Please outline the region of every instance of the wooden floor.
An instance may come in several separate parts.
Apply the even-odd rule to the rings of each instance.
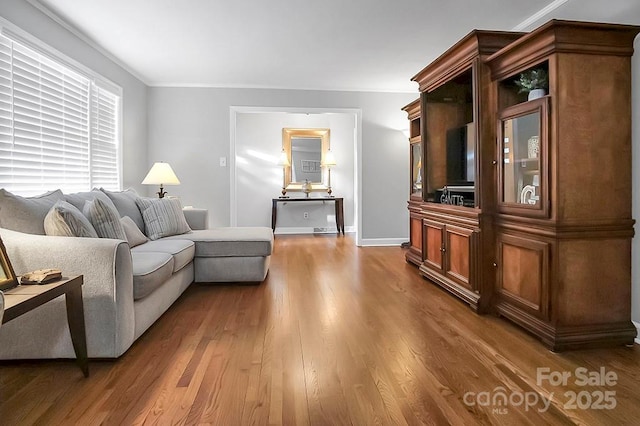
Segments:
[[[561,353],[550,353],[535,339],[503,319],[479,315],[417,274],[417,270],[405,262],[401,248],[357,248],[350,237],[329,236],[278,236],[268,279],[260,285],[193,285],[157,323],[118,361],[91,361],[91,376],[86,380],[73,361],[0,362],[0,425],[185,424],[241,425],[249,424],[330,425],[504,424],[576,424],[599,425],[640,424],[640,351],[638,347]],[[592,376],[604,368],[610,382],[602,386],[581,383],[581,368]],[[537,377],[543,370],[553,377],[570,374],[565,385]]]

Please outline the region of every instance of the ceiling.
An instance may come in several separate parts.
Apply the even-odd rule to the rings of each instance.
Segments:
[[[243,1],[203,0],[176,1],[168,0],[26,0],[66,24],[75,32],[122,65],[149,86],[196,86],[416,92],[418,86],[409,79],[472,29],[529,30],[553,18],[640,24],[640,0],[404,0],[247,0]]]

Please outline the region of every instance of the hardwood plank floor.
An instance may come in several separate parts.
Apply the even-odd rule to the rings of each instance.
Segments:
[[[640,349],[636,346],[553,354],[523,330],[500,318],[475,315],[468,307],[418,275],[416,268],[404,262],[404,251],[397,247],[357,248],[350,237],[323,236],[278,236],[268,279],[260,285],[192,285],[174,305],[119,361],[91,361],[91,376],[86,380],[73,361],[0,362],[0,425],[114,424],[314,425],[527,424],[575,424],[598,425],[637,424],[640,420]],[[579,367],[594,375],[602,369],[617,379],[604,385],[581,384]],[[554,376],[570,374],[565,383],[557,383],[540,377],[541,369]]]

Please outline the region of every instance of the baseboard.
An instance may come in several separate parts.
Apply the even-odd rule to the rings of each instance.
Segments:
[[[277,228],[274,233],[276,235],[302,234],[313,234],[314,232],[314,228],[312,227],[285,227],[283,228]]]
[[[406,242],[407,238],[379,238],[377,239],[362,239],[360,245],[361,247],[382,246],[400,246],[404,242]]]
[[[632,321],[638,332],[637,336],[634,341],[635,341],[636,344],[640,344],[640,323],[635,321]]]
[[[337,234],[337,227],[318,228],[320,227],[282,227],[275,230],[274,235],[284,235],[307,234]],[[345,226],[345,233],[355,233],[355,226]]]

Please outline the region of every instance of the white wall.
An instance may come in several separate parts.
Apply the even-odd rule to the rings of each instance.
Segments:
[[[142,82],[118,65],[24,0],[0,0],[0,16],[50,46],[122,87],[123,95],[123,187],[134,187],[138,190],[145,190],[140,184],[146,173],[147,143],[147,87]]]
[[[235,147],[236,157],[236,208],[237,226],[271,226],[271,199],[279,197],[282,185],[282,167],[277,165],[282,146],[282,129],[286,127],[295,128],[330,128],[330,146],[338,164],[332,168],[332,185],[333,195],[344,199],[345,226],[349,228],[354,226],[355,150],[354,130],[356,125],[356,113],[318,113],[308,114],[277,112],[237,112],[236,117]],[[336,228],[334,203],[312,202],[314,203],[279,203],[277,232],[288,233],[313,232],[313,228]],[[305,197],[300,191],[286,194],[292,197]],[[303,212],[309,212],[309,219],[303,219]],[[326,192],[320,194],[315,193],[310,196],[326,195]],[[326,171],[323,180],[326,182]]]
[[[362,233],[361,238],[378,243],[391,242],[397,243],[408,238],[408,217],[407,208],[409,172],[409,149],[407,140],[401,130],[408,127],[407,116],[400,108],[417,98],[417,94],[376,93],[256,89],[191,88],[149,88],[148,107],[149,129],[149,150],[148,165],[155,161],[169,161],[183,184],[168,188],[171,195],[179,196],[185,204],[209,209],[210,226],[225,226],[230,224],[230,167],[219,167],[219,158],[230,156],[230,107],[280,107],[284,110],[291,108],[337,108],[360,109],[362,113]],[[338,186],[341,175],[332,173],[332,178]],[[254,205],[254,208],[271,209],[269,203],[265,206]],[[269,197],[279,194],[270,190]],[[273,180],[277,176],[274,169]]]

